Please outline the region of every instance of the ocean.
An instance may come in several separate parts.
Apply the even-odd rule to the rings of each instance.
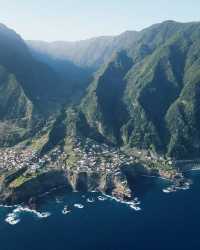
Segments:
[[[11,208],[0,207],[0,250],[148,250],[195,250],[200,249],[200,171],[192,171],[187,175],[193,182],[189,190],[180,190],[170,193],[164,193],[162,189],[170,185],[167,181],[156,178],[152,178],[142,177],[138,179],[135,191],[138,198],[141,203],[138,207],[142,210],[136,210],[129,205],[120,203],[107,197],[102,199],[102,195],[97,193],[92,193],[82,194],[78,193],[66,194],[57,194],[56,199],[54,196],[46,197],[43,201],[40,207],[40,213],[38,213],[20,208]],[[64,214],[62,213],[63,209],[66,204],[71,212]],[[13,215],[15,219],[13,226],[7,222]]]

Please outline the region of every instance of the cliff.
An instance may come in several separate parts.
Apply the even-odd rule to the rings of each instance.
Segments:
[[[23,202],[29,202],[32,198],[36,199],[41,195],[54,189],[62,187],[66,188],[66,191],[77,191],[84,192],[97,191],[105,193],[114,196],[119,199],[127,200],[131,198],[131,191],[129,187],[125,177],[122,172],[116,174],[101,172],[81,172],[58,170],[53,170],[31,177],[22,180],[23,176],[18,176],[12,181],[7,183],[3,177],[0,183],[0,203],[7,204],[15,204]]]
[[[173,180],[176,175],[176,172],[166,172],[148,168],[139,164],[131,165],[122,166],[120,170],[114,173],[106,171],[83,171],[61,170],[50,170],[47,172],[31,176],[28,175],[21,170],[15,173],[6,174],[1,176],[0,183],[0,203],[7,204],[15,204],[24,202],[28,202],[33,199],[33,200],[45,193],[63,187],[69,192],[75,191],[82,192],[98,191],[112,196],[121,200],[130,200],[134,193],[134,183],[137,177],[143,175],[147,175],[162,176]]]

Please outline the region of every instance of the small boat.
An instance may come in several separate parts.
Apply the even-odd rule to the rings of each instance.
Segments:
[[[74,204],[74,207],[81,209],[85,207],[81,204]]]
[[[68,206],[65,206],[62,211],[63,214],[67,214],[71,212],[68,208]]]

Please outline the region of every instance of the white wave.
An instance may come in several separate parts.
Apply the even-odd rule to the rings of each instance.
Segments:
[[[140,205],[141,203],[137,197],[135,197],[133,201],[135,205]]]
[[[161,190],[165,193],[171,193],[171,191],[166,188],[166,189]]]
[[[189,186],[185,186],[185,187],[180,188],[183,190],[189,190],[191,188]]]
[[[176,187],[177,190],[189,190],[190,189],[190,185],[185,185],[181,187]]]
[[[56,203],[59,204],[63,202],[63,200],[58,198],[56,198]]]
[[[65,211],[63,208],[62,212],[63,214],[67,214],[71,212],[72,211],[67,210],[69,211]]]
[[[74,204],[74,207],[81,209],[84,208],[84,205],[80,204]]]
[[[153,178],[158,178],[160,176],[152,175],[147,175],[143,174],[145,175],[141,175],[142,177]]]
[[[48,212],[39,212],[35,210],[31,209],[27,207],[20,206],[16,206],[18,207],[16,208],[12,211],[12,214],[16,216],[16,217],[19,216],[20,213],[24,212],[31,213],[35,215],[39,218],[46,218],[50,216],[51,214]]]
[[[67,214],[71,212],[72,211],[68,210],[68,206],[65,206],[62,211],[63,214]]]
[[[170,182],[172,182],[172,180],[168,179],[170,178],[160,176],[158,175],[141,175],[142,177],[151,178],[155,178],[163,180]]]
[[[20,222],[20,219],[15,219],[17,218],[9,216],[5,219],[5,223],[6,222],[11,225],[15,225]]]
[[[87,202],[89,203],[93,203],[95,201],[94,198],[87,198]]]
[[[52,214],[49,212],[40,212],[42,213],[39,213],[39,215],[36,215],[40,218],[46,218],[50,216]]]
[[[113,200],[122,204],[128,205],[129,207],[137,211],[141,210],[141,207],[139,207],[140,202],[141,203],[137,197],[133,198],[135,199],[131,201],[125,201],[109,195],[104,194],[104,196],[105,196],[111,199],[112,200]]]
[[[13,213],[9,213],[6,218],[5,221],[6,222],[11,225],[15,225],[20,222],[20,220],[16,214],[12,212]]]
[[[19,206],[17,205],[6,205],[0,204],[0,207],[7,208],[11,208]]]
[[[107,198],[103,196],[99,196],[97,197],[99,201],[103,201],[107,199]],[[106,195],[105,194],[105,196],[106,196]],[[110,199],[110,196],[109,197]]]
[[[179,190],[186,190],[190,189],[190,184],[192,183],[187,182],[182,186],[176,186],[172,185],[174,186],[170,186],[168,187],[163,189],[162,191],[165,193],[170,193],[175,192]]]
[[[196,167],[192,168],[186,171],[184,171],[184,173],[192,171],[200,171],[200,167],[196,168],[194,168]]]
[[[104,194],[104,196],[109,198],[110,199],[123,204],[128,204],[128,205],[132,204],[131,200],[130,202],[122,200],[110,195]]]
[[[133,204],[129,206],[131,207],[129,208],[131,208],[137,211],[140,211],[142,209],[138,206]]]

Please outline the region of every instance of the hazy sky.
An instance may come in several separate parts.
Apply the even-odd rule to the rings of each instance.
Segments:
[[[24,39],[47,40],[47,41],[58,40],[78,40],[101,35],[113,35],[118,34],[126,30],[139,30],[152,24],[166,20],[175,20],[183,22],[194,21],[200,21],[200,0],[0,0],[0,22],[14,29],[23,36]]]

